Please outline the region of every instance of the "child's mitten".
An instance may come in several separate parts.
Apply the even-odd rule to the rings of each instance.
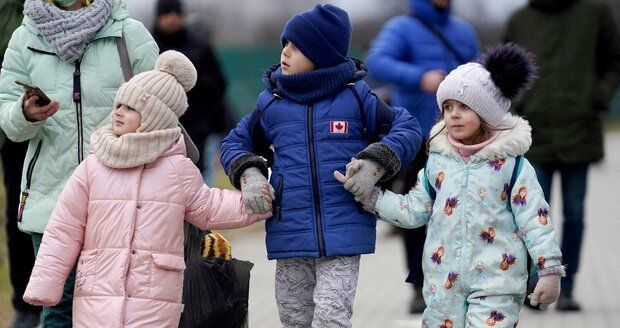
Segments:
[[[385,169],[372,160],[361,159],[354,165],[359,165],[358,171],[350,176],[344,184],[344,188],[354,195],[356,201],[361,201],[369,196],[376,184],[385,173]]]
[[[241,189],[243,196],[243,202],[247,213],[251,215],[254,214],[264,214],[272,211],[272,206],[270,200],[274,199],[274,190],[265,177],[257,167],[251,167],[246,169],[242,175],[240,181]],[[262,192],[264,188],[268,189],[269,197]]]
[[[540,304],[540,309],[544,310],[551,304],[557,301],[560,293],[560,283],[561,275],[557,274],[552,274],[550,275],[546,275],[539,278],[533,293],[528,296],[530,299],[530,303],[535,306]]]

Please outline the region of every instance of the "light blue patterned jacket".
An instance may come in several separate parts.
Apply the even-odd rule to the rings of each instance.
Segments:
[[[524,294],[527,280],[527,251],[538,265],[539,270],[561,265],[561,253],[556,240],[556,234],[548,214],[549,209],[533,168],[527,160],[523,159],[513,190],[507,190],[512,176],[516,156],[524,154],[531,144],[531,126],[524,119],[508,114],[505,125],[512,129],[500,132],[496,140],[470,157],[470,161],[466,164],[453,146],[449,143],[443,121],[434,126],[431,135],[441,131],[431,142],[427,170],[430,187],[436,189],[436,201],[432,201],[425,179],[423,169],[418,176],[418,181],[407,195],[400,195],[387,191],[379,193],[373,210],[380,219],[405,228],[414,228],[428,224],[428,231],[423,256],[423,269],[425,273],[425,296],[432,298],[437,289],[450,289],[454,286],[464,292],[477,292],[481,295],[514,294]]]

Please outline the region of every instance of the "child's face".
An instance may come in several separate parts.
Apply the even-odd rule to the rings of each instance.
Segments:
[[[113,129],[113,133],[120,137],[121,136],[128,133],[132,133],[137,131],[141,124],[141,114],[132,108],[126,105],[120,105],[114,110],[112,123]]]
[[[464,144],[472,144],[475,136],[481,127],[481,121],[478,115],[470,108],[466,105],[456,100],[448,99],[443,103],[442,108],[444,120],[449,134],[454,138],[461,141]]]
[[[281,61],[280,61],[283,74],[285,75],[302,73],[316,69],[314,63],[307,58],[291,41],[287,41],[281,53]]]

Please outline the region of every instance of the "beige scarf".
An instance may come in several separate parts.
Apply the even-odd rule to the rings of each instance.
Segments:
[[[119,137],[113,133],[111,125],[106,125],[99,130],[100,136],[92,146],[97,157],[103,164],[109,167],[118,169],[131,168],[151,163],[167,150],[180,136],[181,132],[179,127],[169,129],[150,131],[151,132],[128,133]]]

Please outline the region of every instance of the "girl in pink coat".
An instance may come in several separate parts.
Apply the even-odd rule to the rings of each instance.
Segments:
[[[186,93],[196,83],[196,69],[186,57],[176,51],[167,51],[159,56],[154,70],[139,74],[121,86],[116,96],[112,123],[92,134],[91,153],[77,168],[68,181],[46,227],[41,247],[23,300],[34,305],[52,306],[60,300],[65,280],[77,261],[73,308],[73,327],[178,327],[183,306],[181,302],[184,270],[183,243],[184,220],[202,229],[227,229],[244,227],[271,216],[271,213],[252,215],[245,213],[240,192],[206,187],[199,171],[186,156],[184,143],[177,120],[188,108]],[[264,198],[271,203],[266,189]]]

